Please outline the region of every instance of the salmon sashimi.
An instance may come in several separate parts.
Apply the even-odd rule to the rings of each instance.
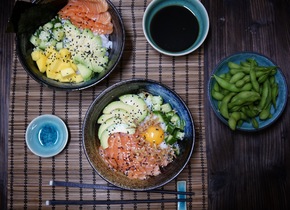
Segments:
[[[161,173],[160,168],[165,166],[172,162],[174,157],[174,150],[170,147],[164,148],[153,146],[148,142],[142,138],[142,135],[139,135],[137,131],[135,134],[117,133],[112,133],[108,140],[109,147],[104,150],[101,146],[99,149],[100,154],[111,169],[124,173],[128,178],[133,179],[139,179],[143,180],[150,176],[156,176]]]
[[[111,21],[111,15],[108,11],[109,6],[106,0],[69,0],[68,4],[58,12],[58,13],[62,19],[67,19],[71,21],[74,25],[82,29],[89,29],[98,34],[111,34],[113,31],[113,25]]]

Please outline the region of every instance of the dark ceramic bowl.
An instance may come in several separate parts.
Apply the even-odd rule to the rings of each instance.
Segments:
[[[278,67],[275,77],[277,83],[279,87],[279,91],[276,102],[277,104],[276,110],[272,105],[271,111],[272,117],[266,120],[260,120],[258,116],[256,119],[259,124],[259,128],[254,128],[252,123],[244,121],[241,126],[237,126],[237,130],[248,131],[250,132],[265,129],[271,125],[280,117],[286,106],[287,101],[288,91],[287,85],[285,77],[280,69]],[[263,55],[253,52],[239,52],[241,53],[236,53],[225,58],[216,66],[212,73],[212,74],[220,75],[229,71],[228,64],[229,61],[239,64],[241,61],[245,61],[248,58],[252,58],[257,61],[260,66],[277,66],[272,60]],[[228,126],[228,121],[223,117],[219,111],[218,106],[218,102],[211,96],[211,91],[213,87],[216,82],[212,75],[208,83],[208,88],[207,92],[209,101],[214,112],[219,119]]]
[[[88,161],[96,172],[106,181],[114,185],[125,189],[139,191],[149,190],[160,187],[177,177],[187,164],[191,157],[194,148],[195,136],[194,123],[191,114],[189,110],[181,98],[173,91],[162,84],[151,80],[135,79],[131,80],[120,82],[108,88],[97,97],[90,106],[86,114],[83,125],[83,145]],[[134,179],[130,179],[120,172],[114,172],[109,169],[98,152],[98,148],[100,147],[100,141],[97,136],[97,132],[98,127],[97,120],[102,113],[104,107],[112,101],[117,100],[119,96],[129,93],[138,93],[144,91],[146,91],[152,94],[162,96],[165,102],[169,102],[175,110],[177,110],[181,118],[185,120],[186,124],[185,131],[185,136],[184,140],[179,142],[179,144],[181,151],[180,155],[172,162],[160,171],[163,171],[157,176],[149,178],[145,180]]]
[[[67,2],[63,0],[53,1],[41,1],[33,6],[27,6],[31,8],[26,9],[20,17],[18,22],[15,24],[17,29],[16,43],[17,45],[17,52],[20,60],[24,68],[31,77],[38,82],[43,85],[53,89],[70,91],[75,90],[81,90],[95,85],[100,82],[108,76],[116,67],[119,62],[123,52],[125,41],[125,34],[123,22],[119,13],[113,4],[108,0],[109,7],[109,11],[112,17],[112,21],[114,28],[113,33],[109,35],[109,38],[112,42],[112,48],[109,52],[109,62],[107,67],[104,72],[97,74],[91,79],[87,81],[79,83],[64,83],[60,82],[47,78],[45,74],[39,72],[35,62],[31,59],[31,53],[33,49],[33,45],[29,41],[30,36],[32,35],[39,26],[44,24],[53,18],[57,13]],[[46,2],[50,2],[47,5]]]

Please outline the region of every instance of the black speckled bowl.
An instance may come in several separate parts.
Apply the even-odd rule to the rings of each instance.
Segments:
[[[97,97],[90,106],[86,114],[83,125],[83,146],[88,160],[93,168],[103,179],[116,186],[129,190],[142,191],[149,190],[163,186],[178,176],[187,164],[190,159],[193,152],[195,140],[195,132],[193,119],[189,110],[181,98],[172,90],[162,84],[151,80],[136,79],[120,82],[108,88]],[[105,106],[112,101],[117,100],[119,96],[129,93],[138,93],[142,91],[146,91],[152,94],[162,96],[165,102],[169,102],[178,113],[182,119],[186,120],[185,135],[184,140],[179,142],[181,153],[175,160],[163,169],[160,175],[143,180],[135,179],[130,179],[121,173],[115,172],[109,169],[98,152],[98,148],[100,147],[100,141],[97,136],[97,131],[98,127],[97,120],[102,113]]]
[[[44,0],[26,9],[23,13],[19,18],[19,22],[16,23],[17,27],[16,40],[17,50],[18,56],[24,68],[31,77],[39,83],[50,88],[57,90],[63,90],[67,91],[80,90],[93,86],[100,82],[108,76],[115,69],[118,64],[123,53],[125,41],[125,34],[123,22],[120,15],[114,5],[109,1],[109,11],[112,17],[112,22],[114,26],[114,31],[109,37],[113,44],[113,49],[110,50],[109,55],[109,63],[106,69],[103,73],[96,74],[91,80],[79,83],[64,83],[60,82],[47,78],[45,74],[39,72],[35,62],[31,59],[31,53],[33,49],[33,45],[29,41],[30,37],[39,26],[47,22],[56,15],[59,10],[67,3],[63,0],[54,1]],[[46,4],[47,1],[50,4]]]

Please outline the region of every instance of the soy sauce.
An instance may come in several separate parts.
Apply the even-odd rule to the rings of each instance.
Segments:
[[[152,19],[150,26],[151,35],[154,42],[161,48],[168,51],[173,52],[179,52],[187,49],[194,44],[198,36],[199,30],[199,26],[198,21],[195,15],[191,11],[184,7],[180,6],[168,6],[158,11]]]

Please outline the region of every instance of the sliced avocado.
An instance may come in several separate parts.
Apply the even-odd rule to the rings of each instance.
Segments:
[[[93,32],[89,29],[84,29],[82,32],[82,36],[86,39],[93,38],[94,36]]]
[[[114,101],[110,103],[104,108],[103,113],[108,114],[112,112],[113,110],[118,109],[122,109],[129,113],[133,110],[133,107],[127,104],[122,102],[123,101]]]
[[[133,123],[129,123],[125,121],[127,120],[121,118],[111,117],[101,124],[98,130],[98,137],[101,138],[101,135],[104,131],[105,130],[110,126],[114,124],[127,124],[128,126],[133,128],[137,126]]]
[[[136,94],[126,94],[119,97],[119,98],[122,102],[131,106],[135,108],[134,109],[132,115],[135,116],[140,123],[147,115],[148,111],[147,106],[145,102],[141,97]]]
[[[130,128],[127,124],[112,124],[106,129],[102,132],[100,139],[101,145],[104,149],[108,148],[108,139],[112,133],[123,132],[121,133],[133,134],[135,133],[135,129],[134,128]]]
[[[99,117],[97,121],[97,123],[101,124],[102,123],[109,119],[109,118],[113,117],[125,119],[130,118],[130,114],[126,111],[123,109],[119,109],[119,108],[114,110],[109,114],[104,114]]]
[[[88,68],[82,64],[77,64],[77,67],[84,80],[86,81],[90,79],[92,75],[92,71]]]
[[[90,48],[93,49],[97,49],[101,47],[102,47],[102,40],[100,36],[99,35],[95,35],[97,36],[91,37],[87,40],[90,45]]]

